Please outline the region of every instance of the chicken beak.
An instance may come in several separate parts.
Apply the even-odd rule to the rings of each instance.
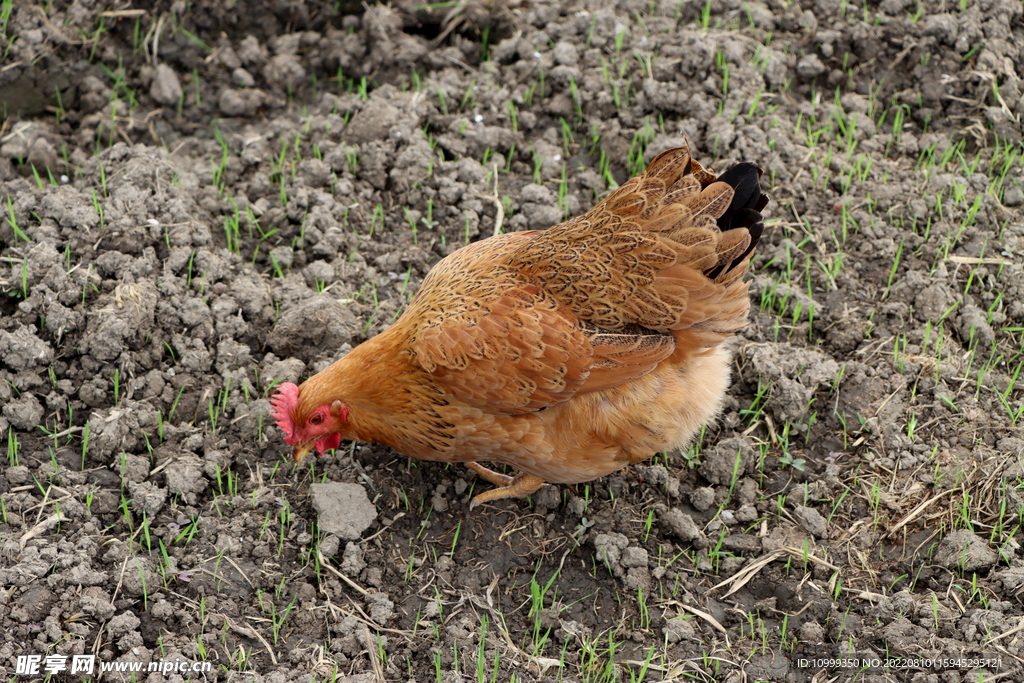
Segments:
[[[301,464],[309,452],[314,447],[315,441],[309,441],[295,447],[294,452],[294,460],[296,464]]]

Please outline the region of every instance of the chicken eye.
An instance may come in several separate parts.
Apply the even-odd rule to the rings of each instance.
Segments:
[[[316,414],[310,418],[310,423],[313,425],[320,425],[323,421],[324,417],[320,414]]]

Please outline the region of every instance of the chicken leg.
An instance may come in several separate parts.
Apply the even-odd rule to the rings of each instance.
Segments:
[[[502,474],[485,467],[476,462],[466,462],[466,466],[474,471],[482,478],[498,486],[498,487],[476,495],[472,500],[469,507],[470,511],[482,503],[509,497],[523,498],[535,492],[547,483],[541,478],[521,472],[514,477]]]

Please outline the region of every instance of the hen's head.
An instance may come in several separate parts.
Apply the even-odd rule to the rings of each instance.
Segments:
[[[313,407],[311,410],[301,404],[299,387],[291,383],[285,383],[280,386],[279,390],[270,401],[274,409],[272,414],[277,424],[285,434],[285,442],[294,447],[294,460],[300,464],[314,446],[322,456],[326,450],[337,448],[341,440],[340,432],[345,429],[349,413],[348,408],[339,400]]]

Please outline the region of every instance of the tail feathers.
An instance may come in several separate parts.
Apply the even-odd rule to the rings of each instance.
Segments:
[[[725,231],[735,227],[732,222],[744,210],[752,210],[758,213],[767,203],[767,197],[760,192],[759,180],[762,172],[756,165],[748,162],[741,162],[726,171],[717,179],[733,188],[734,192],[733,200],[729,207],[719,220],[718,224],[721,230]]]
[[[761,193],[759,181],[762,171],[754,163],[742,162],[725,171],[717,180],[731,186],[734,192],[732,201],[727,209],[718,219],[717,223],[720,230],[724,233],[745,228],[749,235],[749,242],[741,252],[725,254],[716,267],[706,272],[707,277],[717,282],[724,275],[728,274],[746,261],[756,246],[763,232],[764,227],[760,211],[768,204],[768,197]]]
[[[629,180],[585,215],[539,233],[514,253],[509,262],[523,276],[534,280],[583,321],[607,330],[618,330],[633,323],[662,333],[694,326],[716,338],[742,327],[748,306],[743,278],[749,258],[763,231],[760,212],[769,200],[759,189],[760,170],[753,164],[743,163],[731,168],[720,177],[699,165],[684,147],[665,151],[654,158],[644,173]]]
[[[655,287],[663,294],[679,298],[678,289],[686,290],[685,305],[672,329],[680,346],[681,335],[698,348],[710,349],[745,326],[749,307],[748,286],[742,279],[754,249],[763,233],[762,211],[769,201],[761,191],[759,181],[762,172],[756,165],[746,162],[735,165],[717,177],[692,160],[686,159],[690,174],[675,178],[662,200],[663,211],[649,227],[663,226],[675,219],[674,225],[663,230],[676,246],[677,265],[660,272]],[[699,283],[682,275],[688,269],[702,273],[706,279]]]

